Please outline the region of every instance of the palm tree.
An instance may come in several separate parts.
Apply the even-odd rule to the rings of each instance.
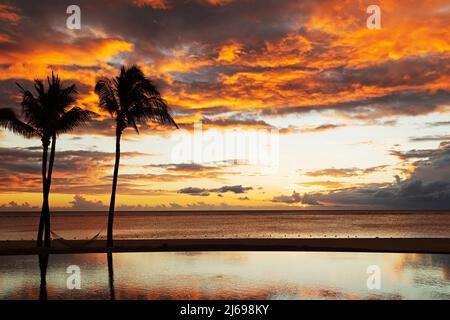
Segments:
[[[60,78],[52,73],[52,78],[47,78],[49,87],[45,97],[45,92],[40,89],[38,92],[40,99],[44,98],[44,102],[48,104],[50,110],[51,134],[51,149],[48,167],[46,189],[44,195],[44,205],[43,207],[45,215],[45,246],[50,246],[50,230],[51,232],[50,220],[49,197],[56,151],[56,144],[57,136],[72,131],[77,127],[86,124],[96,113],[76,107],[71,107],[76,100],[75,97],[77,93],[74,83],[64,89],[61,85]],[[23,97],[33,95],[29,92],[22,89]]]
[[[43,191],[43,201],[37,239],[37,246],[41,248],[43,234],[45,229],[45,246],[50,246],[50,220],[49,197],[52,176],[55,157],[57,136],[64,133],[71,131],[76,127],[84,124],[91,119],[94,113],[77,107],[70,108],[75,101],[75,96],[77,92],[74,85],[64,88],[61,85],[60,78],[52,73],[52,77],[47,77],[48,89],[46,90],[43,82],[39,80],[35,80],[34,85],[37,95],[36,96],[30,91],[26,90],[18,84],[21,91],[22,99],[22,111],[25,121],[19,120],[11,109],[1,109],[0,116],[0,126],[19,134],[27,138],[37,136],[41,138],[43,149],[42,171]],[[50,156],[48,160],[48,149],[51,141]]]
[[[41,138],[43,148],[42,165],[42,187],[43,199],[45,199],[44,193],[45,194],[47,182],[46,173],[47,169],[48,149],[50,142],[50,136],[47,124],[43,119],[45,118],[45,113],[42,108],[24,111],[26,121],[24,122],[18,119],[14,111],[8,108],[2,108],[0,111],[0,126],[26,138],[32,138],[37,137]],[[38,247],[42,247],[42,238],[44,229],[45,213],[43,204],[41,213],[38,231],[37,242]]]
[[[42,252],[44,253],[39,253],[38,258],[39,262],[40,276],[40,287],[39,300],[47,300],[47,295],[48,297],[47,290],[47,285],[46,281],[47,277],[48,261],[48,252]]]
[[[127,127],[133,127],[138,134],[139,130],[137,124],[145,124],[146,121],[151,120],[163,125],[172,125],[178,128],[170,113],[169,108],[156,87],[150,79],[146,78],[138,66],[133,66],[128,69],[122,66],[119,76],[112,78],[100,78],[97,82],[95,89],[95,93],[99,96],[99,107],[109,113],[116,120],[116,149],[112,188],[108,218],[107,241],[107,247],[113,247],[113,226],[115,203],[120,157],[120,143],[123,132]]]

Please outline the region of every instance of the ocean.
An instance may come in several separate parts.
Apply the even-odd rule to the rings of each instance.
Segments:
[[[108,255],[103,253],[73,254],[53,254],[45,258],[34,255],[0,256],[0,299],[263,299],[450,299],[450,255],[440,254],[372,253],[342,252],[170,252],[116,253]],[[450,212],[384,211],[319,211],[293,212],[242,211],[238,212],[118,212],[116,216],[115,239],[251,238],[323,238],[344,237],[355,238],[378,237],[428,237],[441,238],[450,237]],[[105,238],[107,212],[59,212],[52,215],[52,231],[66,239],[89,239],[102,230],[100,238]],[[39,214],[23,212],[0,213],[0,240],[31,239],[35,237]],[[79,271],[79,288],[69,288],[68,282],[74,269]],[[379,270],[379,286],[374,288],[367,285],[373,269]]]
[[[143,239],[224,238],[328,238],[377,237],[426,237],[437,238],[450,237],[450,212],[406,211],[247,211],[207,211],[203,212],[165,211],[163,212],[117,212],[115,218],[114,233],[116,239]],[[100,232],[100,240],[106,236],[107,212],[52,212],[52,231],[65,239],[90,239]],[[28,240],[35,239],[40,214],[27,212],[2,212],[0,216],[0,240]]]

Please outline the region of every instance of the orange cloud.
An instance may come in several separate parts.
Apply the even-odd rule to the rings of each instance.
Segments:
[[[148,6],[153,8],[154,9],[159,9],[164,10],[168,9],[173,5],[170,0],[132,0],[132,3],[140,7],[143,7]],[[213,5],[219,6],[226,5],[235,1],[236,0],[197,0],[198,2]]]
[[[206,0],[206,2],[212,5],[217,5],[221,6],[222,5],[226,5],[235,1],[236,0]]]
[[[313,171],[306,172],[305,174],[306,176],[315,177],[325,176],[332,177],[342,177],[346,178],[359,176],[363,176],[374,173],[382,171],[387,167],[385,166],[378,166],[374,167],[371,167],[363,169],[359,168],[330,168]]]
[[[307,29],[323,32],[334,39],[331,49],[328,53],[333,60],[340,58],[340,62],[356,66],[366,65],[375,61],[379,62],[384,60],[397,59],[411,55],[416,55],[448,52],[450,48],[449,35],[447,31],[447,22],[450,17],[450,13],[441,10],[449,3],[443,0],[422,2],[418,3],[409,1],[383,1],[380,5],[382,16],[382,25],[380,30],[369,30],[366,26],[367,15],[366,10],[371,3],[370,1],[361,1],[355,5],[354,1],[347,0],[325,4],[317,2],[306,25]]]
[[[4,34],[0,34],[0,42],[5,42],[12,43],[13,41],[9,36]]]
[[[6,21],[6,22],[15,24],[21,20],[21,16],[18,14],[19,10],[15,7],[10,5],[4,4],[0,4],[0,21]]]
[[[280,108],[308,108],[338,105],[347,102],[381,97],[403,91],[426,91],[431,94],[450,89],[450,76],[446,70],[450,56],[450,42],[446,29],[449,13],[443,9],[447,1],[424,2],[411,7],[409,0],[399,1],[384,1],[382,5],[382,30],[370,30],[366,28],[366,9],[369,2],[361,1],[356,4],[352,1],[326,2],[308,1],[288,6],[289,10],[286,15],[301,16],[298,22],[292,22],[292,28],[287,32],[266,39],[240,39],[236,36],[202,42],[201,35],[193,41],[179,41],[171,46],[150,42],[144,48],[150,48],[152,53],[143,53],[124,37],[95,39],[87,37],[63,43],[31,43],[26,49],[14,45],[0,56],[0,64],[4,65],[0,79],[26,78],[30,79],[47,75],[51,69],[56,69],[63,78],[75,79],[92,86],[99,74],[109,75],[117,71],[106,63],[123,52],[131,56],[124,62],[141,63],[146,74],[164,82],[163,94],[167,101],[178,110],[189,109],[201,110],[194,114],[176,116],[187,127],[202,118],[202,113],[220,107],[228,110],[257,112],[267,110],[276,112]],[[167,10],[167,21],[170,25],[170,12],[175,3],[159,0],[134,0],[135,5]],[[328,127],[299,128],[293,127],[286,128],[282,133],[320,131],[336,128]],[[375,117],[394,115],[396,111],[384,111],[381,107],[369,115]],[[94,107],[96,100],[92,93],[83,97],[83,105]],[[232,1],[205,1],[201,2],[216,5],[228,4]],[[215,123],[220,127],[226,122],[223,118]],[[15,41],[5,35],[0,41]],[[432,111],[446,111],[441,105]],[[68,68],[74,63],[84,68]]]
[[[97,69],[100,65],[103,72],[115,72],[115,68],[107,64],[108,60],[123,52],[130,52],[133,48],[132,44],[123,40],[113,39],[93,39],[91,40],[84,40],[73,43],[61,44],[37,44],[31,48],[14,50],[4,53],[0,58],[0,64],[4,65],[0,74],[0,80],[15,79],[29,79],[44,78],[53,71],[57,72],[62,79],[69,80],[73,79],[85,84],[93,86],[99,74]]]
[[[169,2],[166,0],[133,0],[133,3],[138,6],[140,7],[149,6],[153,8],[154,9],[168,9],[169,7]]]
[[[226,45],[221,48],[218,56],[217,59],[218,62],[233,62],[237,57],[241,51],[242,47],[239,43],[235,42],[230,44]]]
[[[0,63],[5,64],[17,63],[19,61],[29,64],[52,65],[71,65],[75,64],[81,66],[94,66],[100,62],[104,62],[122,52],[129,52],[133,50],[133,45],[127,41],[116,39],[88,39],[67,43],[53,43],[35,44],[33,47],[16,51],[13,50],[3,55],[0,59]]]
[[[411,58],[436,56],[445,59],[450,57],[450,42],[447,30],[448,12],[440,10],[445,7],[445,1],[425,2],[411,8],[408,1],[387,1],[382,3],[382,30],[370,30],[365,26],[368,15],[365,11],[370,2],[361,1],[355,6],[353,1],[331,2],[315,2],[310,5],[311,14],[307,15],[303,33],[291,32],[279,39],[266,41],[265,46],[256,50],[245,50],[242,44],[233,42],[219,48],[219,54],[215,60],[201,59],[190,60],[180,64],[171,63],[170,68],[160,68],[160,72],[196,72],[206,67],[214,67],[218,68],[222,65],[233,65],[248,70],[218,75],[220,85],[212,90],[190,90],[179,87],[176,93],[168,92],[168,100],[177,105],[187,108],[197,107],[208,108],[219,105],[238,110],[244,106],[248,109],[262,109],[275,106],[308,106],[334,104],[372,97],[380,97],[404,90],[420,90],[429,89],[434,93],[437,89],[449,89],[449,77],[446,72],[424,83],[415,83],[415,74],[405,74],[409,67],[404,64],[398,67],[395,74],[385,74],[390,77],[398,79],[396,85],[386,86],[381,80],[377,83],[361,83],[356,81],[340,88],[332,88],[339,85],[339,75],[327,70],[344,66],[358,72],[363,72],[367,68],[390,62],[403,61]],[[183,61],[182,54],[175,61]],[[443,69],[437,66],[429,68]]]

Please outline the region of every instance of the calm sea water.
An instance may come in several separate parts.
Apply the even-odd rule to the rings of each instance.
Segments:
[[[450,255],[408,254],[289,252],[199,252],[195,253],[114,253],[108,270],[107,254],[50,255],[47,270],[41,260],[41,270],[37,256],[22,256],[0,257],[0,299],[147,299],[450,299]],[[371,265],[378,265],[381,271],[381,288],[371,290],[367,288],[367,268]],[[81,289],[67,289],[67,267],[76,264],[80,269]]]
[[[266,238],[351,237],[450,237],[450,212],[410,212],[366,211],[351,212],[339,211],[323,212],[204,212],[200,213],[190,212],[118,212],[115,221],[115,238],[120,239],[149,239],[156,238],[160,239],[187,238]],[[65,239],[83,239],[90,238],[102,231],[100,238],[104,238],[106,232],[107,212],[64,212],[52,214],[52,230]],[[34,213],[0,213],[0,240],[9,240],[32,239],[36,237],[38,214]]]

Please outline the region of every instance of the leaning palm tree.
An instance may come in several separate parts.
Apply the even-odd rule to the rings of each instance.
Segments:
[[[172,117],[169,108],[156,87],[150,79],[146,78],[138,66],[133,66],[127,69],[123,65],[119,75],[113,78],[100,78],[97,82],[95,89],[95,93],[99,96],[99,107],[109,113],[116,120],[116,149],[112,188],[108,217],[107,240],[107,247],[113,247],[113,226],[115,203],[120,157],[120,147],[122,132],[128,127],[132,127],[139,134],[138,124],[144,124],[148,121],[155,121],[160,124],[178,127]]]
[[[47,77],[48,89],[46,90],[43,82],[39,80],[35,80],[34,87],[37,94],[36,96],[30,91],[26,90],[18,84],[21,91],[22,99],[22,111],[25,121],[21,121],[11,109],[1,109],[0,116],[0,126],[19,134],[27,138],[34,137],[40,137],[43,145],[42,178],[43,184],[43,201],[37,239],[37,246],[41,248],[44,229],[45,231],[45,246],[50,246],[50,219],[49,198],[56,148],[56,141],[58,135],[71,131],[76,127],[85,123],[95,114],[91,112],[77,107],[70,107],[75,101],[76,90],[74,85],[64,88],[61,85],[60,79],[52,73],[52,77]],[[48,149],[51,141],[50,156],[48,160]]]
[[[46,121],[50,120],[51,146],[46,183],[46,188],[44,194],[44,199],[43,208],[45,219],[45,240],[44,245],[50,247],[51,231],[50,218],[49,197],[52,180],[52,176],[55,158],[57,137],[62,134],[72,131],[77,127],[86,124],[96,113],[76,107],[72,107],[76,100],[77,91],[74,84],[63,89],[59,77],[52,72],[52,77],[47,77],[48,85],[47,93],[41,84],[38,90],[38,99],[34,98],[31,92],[25,90],[21,87],[24,98],[22,104],[27,103],[33,104],[37,101],[48,105],[49,114]]]
[[[0,126],[26,138],[32,138],[37,137],[41,139],[43,148],[42,163],[42,186],[43,200],[44,202],[47,183],[47,174],[48,150],[51,138],[47,124],[43,119],[45,118],[45,112],[42,108],[38,108],[24,112],[26,120],[24,122],[20,120],[12,109],[6,108],[2,108],[0,111]],[[44,230],[45,214],[44,209],[44,205],[43,203],[40,218],[37,240],[37,246],[42,247],[42,238]]]

